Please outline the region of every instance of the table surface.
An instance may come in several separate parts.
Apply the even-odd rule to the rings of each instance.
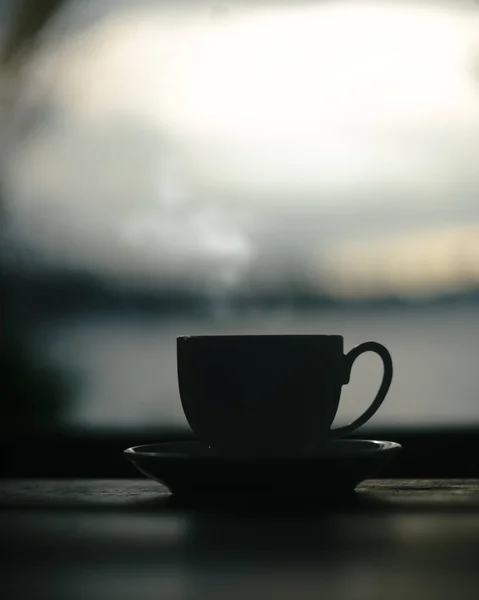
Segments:
[[[361,485],[353,496],[340,500],[296,500],[290,495],[261,502],[239,497],[232,501],[178,501],[157,483],[138,479],[134,480],[0,480],[0,544],[4,575],[0,576],[1,598],[95,599],[151,598],[168,600],[213,599],[307,600],[320,598],[354,600],[477,599],[479,595],[479,480],[371,480]]]

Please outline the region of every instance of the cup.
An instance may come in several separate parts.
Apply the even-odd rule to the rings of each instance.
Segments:
[[[381,405],[390,387],[393,371],[391,355],[383,345],[373,341],[362,343],[344,355],[342,335],[226,335],[222,336],[185,336],[177,338],[177,359],[179,388],[183,409],[187,420],[195,435],[218,453],[246,456],[271,455],[293,456],[311,453],[320,445],[351,433],[370,419]],[[375,352],[383,361],[383,377],[376,396],[367,410],[349,425],[331,429],[339,404],[342,386],[349,383],[352,366],[357,357],[366,352]]]

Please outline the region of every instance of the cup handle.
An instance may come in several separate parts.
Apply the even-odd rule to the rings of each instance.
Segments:
[[[389,352],[384,346],[379,343],[370,341],[361,344],[354,348],[345,356],[346,366],[346,377],[345,384],[349,383],[352,367],[356,359],[362,354],[366,352],[373,352],[379,355],[383,363],[384,370],[381,384],[376,396],[371,404],[363,414],[351,423],[345,426],[339,427],[331,430],[332,437],[338,437],[348,435],[368,421],[374,415],[381,405],[386,396],[391,384],[393,373],[393,368],[391,356]]]

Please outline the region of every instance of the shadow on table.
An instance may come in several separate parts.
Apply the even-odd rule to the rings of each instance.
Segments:
[[[185,496],[165,495],[160,498],[146,500],[138,505],[143,509],[174,511],[195,511],[203,513],[230,514],[286,515],[291,514],[318,515],[322,514],[374,512],[428,512],[435,510],[450,512],[463,512],[468,510],[477,513],[479,506],[479,486],[473,482],[443,482],[423,480],[420,486],[407,482],[402,484],[396,480],[389,485],[380,484],[374,489],[362,488],[346,493],[317,496],[302,496],[291,493],[280,496],[224,495],[193,495]]]
[[[479,505],[479,484],[472,480],[383,480],[367,482],[354,491],[346,493],[323,493],[319,495],[300,495],[286,488],[284,493],[266,494],[196,494],[172,495],[166,487],[146,480],[5,480],[0,487],[0,508],[9,509],[106,511],[123,512],[145,512],[167,514],[184,513],[239,515],[284,515],[297,514],[314,515],[344,513],[425,511],[437,510],[450,512],[470,510],[477,513]]]

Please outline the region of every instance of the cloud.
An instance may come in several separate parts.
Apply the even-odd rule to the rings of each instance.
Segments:
[[[417,228],[413,231],[375,239],[367,242],[344,243],[338,247],[325,266],[325,271],[330,274],[321,282],[333,293],[344,298],[373,298],[388,295],[407,298],[424,297],[462,290],[479,289],[479,223],[459,226],[447,226],[432,228]]]
[[[217,281],[237,282],[262,251],[282,246],[306,259],[318,244],[333,254],[336,243],[367,237],[373,246],[380,233],[455,212],[465,220],[470,219],[479,200],[479,86],[472,76],[471,62],[477,48],[478,14],[455,5],[358,2],[338,2],[315,5],[279,6],[253,10],[244,6],[217,19],[199,9],[191,13],[150,6],[119,11],[50,45],[36,57],[22,103],[26,111],[40,105],[46,110],[38,128],[12,152],[5,182],[13,239],[30,247],[38,260],[78,265],[119,277],[200,277],[214,273]]]

